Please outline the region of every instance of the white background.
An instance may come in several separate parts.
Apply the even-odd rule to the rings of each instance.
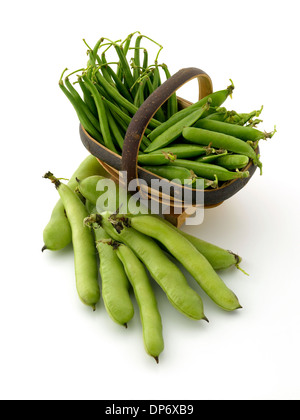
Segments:
[[[49,2],[12,0],[1,7],[1,205],[0,344],[0,399],[191,399],[204,400],[299,399],[300,395],[299,223],[299,62],[299,14],[297,1],[199,1],[177,2],[167,0],[146,2],[116,0],[112,2],[66,0]],[[271,130],[277,125],[278,133],[273,139],[261,145],[264,174],[261,178],[257,173],[245,189],[220,207],[206,212],[204,224],[196,228],[185,228],[195,235],[241,254],[244,259],[243,268],[252,275],[247,277],[234,269],[221,273],[222,278],[239,296],[244,309],[233,314],[224,313],[203,297],[210,324],[199,323],[186,319],[172,308],[161,291],[155,288],[164,324],[165,348],[158,366],[144,351],[138,312],[127,330],[115,325],[105,312],[103,303],[94,314],[81,304],[75,290],[72,247],[58,253],[41,253],[43,229],[48,220],[58,194],[50,183],[41,178],[48,169],[62,177],[69,177],[87,154],[79,138],[77,116],[56,84],[64,67],[74,71],[86,63],[86,50],[82,38],[93,44],[102,36],[117,40],[136,29],[165,45],[160,60],[168,64],[172,73],[184,67],[193,66],[201,68],[212,77],[215,90],[226,88],[231,77],[236,85],[233,101],[226,104],[229,108],[244,112],[263,107],[264,129]],[[195,100],[193,88],[186,91],[187,99]]]

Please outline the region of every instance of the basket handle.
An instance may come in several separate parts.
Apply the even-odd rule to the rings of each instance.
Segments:
[[[138,155],[142,139],[149,123],[161,106],[181,87],[186,83],[198,77],[199,89],[199,100],[213,92],[212,82],[210,77],[202,70],[195,68],[184,68],[179,71],[168,79],[149,96],[134,115],[129,125],[125,136],[122,157],[122,171],[127,171],[127,188],[131,181],[138,178]]]

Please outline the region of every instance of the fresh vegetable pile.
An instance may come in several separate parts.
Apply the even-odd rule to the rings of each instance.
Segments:
[[[270,133],[262,132],[255,127],[263,121],[257,118],[261,115],[262,109],[248,113],[238,113],[222,107],[227,98],[233,94],[234,86],[232,82],[227,89],[215,92],[187,108],[179,109],[177,95],[173,94],[165,104],[159,109],[147,128],[141,144],[138,163],[147,170],[161,177],[182,183],[186,180],[190,180],[190,184],[194,184],[197,178],[204,179],[204,188],[215,188],[233,179],[250,177],[246,167],[251,161],[262,170],[262,164],[257,152],[259,141],[273,136],[276,130]],[[84,129],[97,141],[112,151],[121,155],[125,134],[133,116],[141,105],[171,74],[166,64],[159,64],[158,59],[162,46],[149,38],[139,33],[132,33],[123,41],[114,42],[102,37],[93,48],[88,46],[89,59],[86,67],[65,76],[67,70],[64,71],[58,84],[72,104]],[[153,64],[149,64],[148,51],[141,45],[144,40],[154,43],[159,48]],[[70,77],[77,73],[77,80],[71,84]]]
[[[152,284],[152,279],[162,288],[172,305],[185,316],[195,320],[207,320],[201,296],[189,285],[181,269],[180,264],[190,273],[205,294],[209,296],[216,305],[226,311],[234,311],[241,308],[237,296],[224,284],[217,271],[239,266],[241,259],[238,255],[185,233],[161,218],[148,213],[120,214],[124,203],[117,201],[125,194],[118,196],[114,208],[105,211],[99,207],[99,200],[105,191],[98,188],[100,182],[109,176],[100,165],[94,156],[89,156],[78,168],[67,184],[48,172],[44,177],[52,181],[58,191],[60,198],[44,231],[44,250],[59,251],[72,242],[74,250],[76,286],[81,301],[95,310],[102,296],[107,313],[117,323],[127,327],[134,315],[133,294],[138,304],[143,330],[144,343],[147,353],[157,361],[164,347],[162,322]],[[158,110],[145,132],[138,158],[139,164],[153,173],[167,179],[182,182],[189,180],[193,184],[196,179],[204,179],[205,188],[215,188],[228,181],[249,176],[247,169],[250,162],[262,169],[258,148],[259,140],[272,137],[276,130],[269,134],[256,129],[262,109],[246,114],[240,114],[222,107],[227,98],[232,95],[234,88],[233,82],[227,89],[215,92],[191,106],[181,109],[175,94]],[[145,36],[135,33],[130,35],[122,42],[101,38],[93,48],[88,47],[89,60],[86,67],[65,77],[65,70],[58,85],[72,104],[84,129],[97,141],[112,151],[121,155],[126,131],[134,115],[141,105],[162,83],[163,79],[171,76],[166,64],[158,64],[158,57],[162,48],[157,42],[158,52],[152,65],[148,63],[148,52],[142,45],[142,41],[155,42]],[[73,84],[69,78],[76,73],[78,78]],[[111,61],[107,56],[114,52],[115,56]]]
[[[74,250],[76,286],[81,301],[95,310],[100,300],[100,288],[105,307],[110,317],[117,323],[127,327],[134,314],[130,284],[139,307],[146,351],[157,361],[164,348],[162,322],[156,299],[148,273],[155,282],[162,288],[172,305],[184,315],[194,320],[207,320],[201,297],[188,283],[181,269],[173,261],[171,257],[175,258],[193,277],[203,290],[218,306],[227,311],[233,311],[242,307],[236,296],[218,276],[217,271],[239,266],[241,259],[238,255],[180,231],[161,217],[142,213],[123,215],[112,211],[98,212],[99,199],[106,189],[96,189],[100,182],[105,179],[95,158],[90,155],[75,173],[67,186],[49,172],[44,177],[51,180],[61,197],[53,212],[51,219],[44,232],[45,249],[58,250],[72,241]],[[122,209],[122,203],[117,200],[116,205]],[[101,288],[99,284],[98,274],[100,268]],[[93,171],[99,175],[90,176]],[[117,185],[117,198],[122,197],[118,192]],[[98,267],[97,250],[99,257]]]

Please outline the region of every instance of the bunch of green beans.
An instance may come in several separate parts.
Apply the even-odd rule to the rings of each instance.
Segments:
[[[141,143],[138,164],[159,177],[172,181],[176,178],[184,182],[185,176],[191,180],[191,171],[198,177],[204,179],[204,183],[209,189],[218,187],[237,178],[249,178],[248,166],[251,162],[262,170],[261,158],[257,153],[259,142],[273,136],[275,132],[267,133],[256,128],[263,121],[259,119],[263,109],[247,113],[240,113],[228,110],[224,104],[235,88],[232,81],[226,89],[214,92],[191,106],[181,109],[176,94],[172,95],[162,107],[157,111],[146,130]],[[113,152],[121,155],[126,132],[133,116],[144,101],[167,79],[172,76],[167,64],[159,64],[158,59],[162,48],[160,44],[139,32],[129,34],[124,40],[113,41],[102,36],[92,48],[83,40],[87,47],[89,59],[85,67],[66,76],[66,69],[60,78],[59,86],[74,107],[81,124],[92,137]],[[152,64],[149,63],[149,55],[144,43],[152,43],[158,48]],[[72,83],[69,78],[76,73],[79,80]],[[218,178],[218,183],[210,182]]]
[[[119,200],[114,203],[110,211],[99,212],[99,199],[108,192],[99,187],[99,182],[108,179],[101,174],[84,177],[85,172],[81,170],[82,179],[76,178],[77,188],[72,184],[67,185],[50,172],[45,174],[44,178],[49,179],[55,185],[61,200],[60,204],[64,209],[64,218],[57,217],[47,228],[47,239],[49,243],[67,243],[69,239],[69,231],[64,228],[66,220],[70,229],[74,252],[76,287],[80,300],[95,311],[102,297],[107,314],[114,322],[127,328],[134,315],[133,297],[137,300],[143,332],[143,339],[146,352],[158,362],[164,347],[162,320],[152,282],[155,281],[161,288],[174,308],[187,317],[193,320],[208,320],[205,314],[201,293],[189,285],[181,269],[174,262],[174,258],[188,270],[203,291],[221,308],[227,312],[242,308],[235,294],[226,286],[217,273],[222,270],[234,267],[240,268],[241,259],[238,255],[183,232],[159,216],[152,216],[142,207],[137,214],[124,215],[115,213],[114,208],[122,208],[122,198],[129,203],[130,197],[125,191],[121,195],[117,184],[116,190],[110,192],[112,198],[115,191]],[[55,224],[55,230],[50,228]],[[91,164],[95,162],[85,162]]]

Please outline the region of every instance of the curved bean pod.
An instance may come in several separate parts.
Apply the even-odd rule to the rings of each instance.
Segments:
[[[96,244],[100,260],[100,270],[102,286],[102,296],[106,310],[113,321],[123,326],[127,326],[128,322],[134,317],[134,308],[129,293],[129,282],[123,267],[112,246],[112,240],[101,227],[95,224],[94,229]]]
[[[234,155],[230,155],[218,156],[217,161],[216,159],[216,164],[222,166],[227,169],[230,170],[240,169],[244,168],[248,165],[249,161],[249,157],[243,155],[239,155],[235,154]]]
[[[200,286],[211,299],[224,310],[231,311],[242,308],[236,296],[224,283],[206,259],[189,241],[158,218],[150,216],[139,216],[130,219],[130,225],[136,230],[161,242],[168,250],[188,271],[194,278]]]
[[[98,267],[96,258],[94,237],[92,232],[83,222],[88,215],[87,209],[75,192],[71,190],[68,186],[62,183],[49,172],[43,177],[50,180],[54,183],[63,203],[72,231],[72,239],[74,251],[76,286],[79,297],[84,304],[90,306],[95,310],[96,305],[99,301],[100,297],[100,291],[98,281]]]
[[[168,167],[172,167],[174,165],[193,171],[197,176],[213,180],[214,180],[216,176],[219,181],[227,181],[239,178],[245,178],[249,177],[249,171],[239,172],[232,172],[220,166],[208,163],[179,159],[177,159],[175,163],[170,162]]]
[[[236,124],[231,124],[226,122],[210,120],[208,119],[203,119],[195,123],[194,127],[200,128],[211,131],[226,134],[230,136],[238,138],[245,141],[251,141],[256,142],[262,139],[266,140],[267,138],[271,138],[275,133],[265,133],[254,128],[240,125]]]
[[[168,166],[143,166],[145,170],[146,170],[158,176],[174,182],[176,183],[188,185],[192,185],[197,178],[194,172],[190,170],[185,167],[176,166],[176,160],[173,167],[170,161]]]
[[[116,253],[123,265],[128,278],[133,288],[140,312],[140,316],[143,330],[143,335],[144,345],[147,353],[155,359],[158,364],[159,360],[159,355],[164,351],[164,343],[161,316],[158,309],[156,298],[144,266],[129,247],[122,244],[116,248]]]
[[[175,141],[182,133],[184,127],[188,127],[192,126],[195,122],[199,120],[206,110],[207,111],[210,105],[211,104],[207,103],[199,109],[194,110],[193,112],[184,118],[173,125],[156,138],[144,152],[147,153],[153,152],[162,148]]]

